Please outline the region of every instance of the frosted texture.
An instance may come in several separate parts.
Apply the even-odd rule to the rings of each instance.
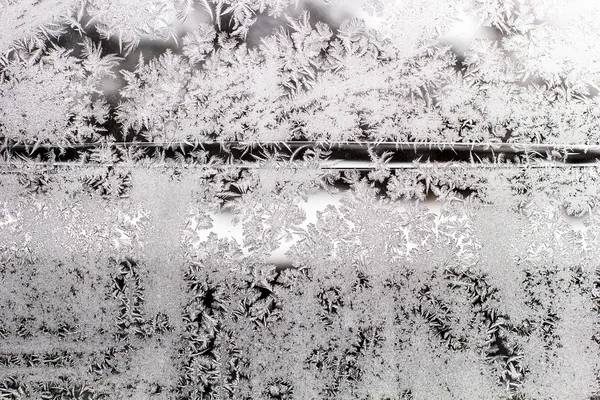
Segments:
[[[0,399],[348,399],[371,400],[430,399],[600,399],[600,246],[598,112],[599,5],[584,1],[434,1],[146,0],[0,1]]]

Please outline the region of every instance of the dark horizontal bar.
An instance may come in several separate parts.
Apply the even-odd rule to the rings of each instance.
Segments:
[[[579,152],[600,152],[600,145],[569,144],[551,143],[544,144],[528,143],[499,143],[459,142],[403,142],[383,141],[379,142],[361,141],[264,141],[257,142],[247,141],[207,141],[198,143],[166,141],[160,142],[117,142],[107,141],[103,142],[74,144],[63,148],[70,149],[88,149],[106,146],[112,147],[117,146],[133,146],[153,148],[168,146],[181,146],[198,148],[217,145],[222,147],[237,146],[263,146],[296,147],[304,146],[330,148],[335,147],[364,148],[372,147],[398,150],[431,149],[438,149],[485,150],[491,149],[502,152],[519,151],[538,151],[567,149]],[[52,144],[40,144],[36,146],[32,144],[4,145],[5,148],[22,150],[35,148],[54,149],[60,149],[60,145]]]
[[[211,155],[224,156],[241,161],[254,161],[256,157],[276,148],[278,154],[291,156],[295,153],[299,156],[308,149],[318,149],[330,151],[329,159],[344,161],[372,161],[372,155],[382,156],[384,152],[391,152],[388,161],[403,163],[425,160],[440,162],[459,161],[477,163],[494,161],[501,155],[508,159],[519,157],[529,160],[538,160],[559,161],[571,164],[584,164],[596,161],[600,156],[600,145],[536,144],[502,143],[467,143],[433,142],[420,143],[406,142],[333,142],[307,141],[275,142],[213,141],[194,144],[186,142],[111,142],[78,144],[63,149],[51,144],[38,145],[33,152],[34,145],[22,145],[4,146],[2,150],[16,156],[21,155],[25,157],[41,155],[45,152],[61,155],[58,161],[75,161],[81,156],[80,151],[90,151],[103,148],[126,148],[134,146],[141,149],[164,150],[167,158],[172,157],[178,152],[186,154],[203,149]]]
[[[385,166],[391,170],[416,169],[436,166],[446,168],[463,168],[467,165],[471,168],[493,168],[491,169],[503,168],[587,168],[591,167],[600,168],[600,163],[582,163],[578,164],[549,161],[538,161],[528,164],[513,164],[475,163],[453,162],[447,162],[425,163],[421,162],[405,163],[390,163]],[[0,162],[0,167],[4,173],[12,171],[19,172],[19,167],[30,166],[35,166],[48,168],[59,167],[82,168],[95,168],[105,166],[110,166],[114,168],[126,168],[134,166],[122,163],[94,163],[92,162],[83,164],[76,162],[33,162],[18,161],[14,162]],[[337,170],[341,171],[348,170],[371,171],[377,166],[373,163],[334,161],[325,161],[317,168],[325,170]],[[212,168],[226,167],[227,168],[242,168],[246,169],[263,168],[260,164],[245,163],[213,165]],[[144,168],[162,168],[168,165],[164,163],[157,163],[150,165],[144,165]]]

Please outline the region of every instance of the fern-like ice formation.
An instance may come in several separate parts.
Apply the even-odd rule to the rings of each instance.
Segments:
[[[600,399],[600,232],[598,154],[599,5],[583,0],[352,0],[130,0],[0,0],[0,365],[0,399],[348,399],[371,400],[430,399]]]
[[[482,398],[499,399],[591,399],[598,394],[600,348],[598,338],[600,272],[597,266],[599,231],[597,206],[598,170],[573,168],[554,175],[538,168],[517,169],[509,166],[446,169],[426,164],[418,170],[398,171],[386,179],[353,170],[338,172],[314,168],[314,157],[310,153],[296,162],[268,159],[243,167],[233,167],[225,160],[200,161],[192,170],[176,162],[132,167],[41,168],[31,164],[1,175],[0,212],[1,309],[0,394],[3,398],[83,398],[422,399]],[[572,226],[562,214],[565,207],[574,207],[588,215],[582,227]],[[323,189],[338,200],[310,212],[308,205]],[[432,191],[446,200],[439,210],[419,200]],[[289,243],[284,264],[269,256],[285,243]],[[558,183],[574,189],[571,193],[556,189]],[[383,184],[389,196],[384,196],[376,186]]]
[[[82,61],[85,56],[78,42],[87,43],[90,34],[96,45],[133,59],[112,69],[127,80],[123,87],[118,76],[104,80],[101,89],[92,85],[85,90],[97,91],[99,97],[111,90],[110,129],[104,140],[123,139],[200,142],[209,140],[263,142],[302,139],[321,142],[360,141],[598,144],[596,124],[598,109],[597,27],[598,7],[585,1],[562,3],[551,1],[461,1],[433,2],[422,0],[382,2],[372,1],[324,4],[317,1],[205,1],[195,4],[187,1],[160,1],[149,2],[85,1],[68,9],[69,13],[49,28],[43,27],[5,49],[0,90],[4,102],[27,102],[26,92],[18,100],[12,86],[22,78],[8,65],[31,62],[43,65],[42,58],[54,53],[57,41]],[[22,122],[10,113],[0,119],[4,138],[10,142],[20,137],[14,126]],[[137,61],[140,44],[169,47],[170,52],[147,54],[135,69],[130,64]],[[64,137],[64,126],[50,126],[44,139],[49,143],[60,143]],[[53,97],[74,100],[68,89],[46,87]],[[27,116],[27,126],[43,125],[45,120]],[[68,71],[54,72],[55,78],[71,82]],[[37,129],[32,129],[30,142],[38,140]],[[87,132],[75,136],[92,138]],[[8,11],[17,6],[8,2]],[[162,85],[174,85],[165,91]]]

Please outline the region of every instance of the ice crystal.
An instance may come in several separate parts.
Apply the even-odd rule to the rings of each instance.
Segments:
[[[175,116],[179,108],[183,105],[186,95],[186,88],[191,72],[189,66],[178,56],[168,51],[166,53],[146,64],[141,56],[135,72],[121,71],[127,83],[121,94],[124,99],[129,100],[119,105],[118,112],[118,119],[123,125],[124,135],[131,129],[138,133],[143,129],[146,136],[151,140],[155,137],[159,137],[173,139],[175,133],[179,133],[177,128],[171,128],[170,123],[176,124]]]
[[[188,0],[158,0],[139,2],[113,0],[109,1],[85,1],[85,11],[90,17],[88,25],[93,24],[101,36],[108,39],[116,36],[120,48],[128,53],[135,49],[143,38],[147,37],[152,40],[160,40],[177,39],[175,21],[184,19],[193,11],[192,2]]]
[[[192,30],[177,22],[190,14],[192,5],[187,2],[155,2],[144,5],[88,2],[78,15],[69,14],[67,25],[85,35],[85,13],[89,14],[88,27],[94,26],[103,38],[118,41],[126,56],[146,37],[148,41],[172,38],[182,50],[161,54],[144,69],[140,66],[136,71],[121,70],[129,85],[119,94],[126,103],[117,109],[117,123],[137,134],[172,140],[203,140],[209,138],[275,141],[299,138],[327,141],[366,140],[545,143],[596,143],[597,93],[594,60],[582,59],[581,54],[593,53],[593,42],[580,37],[594,37],[593,22],[596,9],[585,4],[569,12],[554,3],[502,2],[463,2],[435,6],[423,1],[382,3],[373,1],[351,8],[350,17],[333,24],[318,19],[317,14],[285,2],[205,1],[201,7],[211,15]],[[140,130],[150,110],[138,103],[132,89],[153,72],[154,78],[178,85],[182,93],[175,100],[169,90],[154,93],[156,107],[164,107],[148,132]],[[67,33],[65,26],[56,26],[32,42],[14,43],[13,52],[36,59],[50,52],[46,41]],[[262,12],[277,18],[278,29],[259,36],[259,45],[244,41]],[[175,74],[167,69],[167,58],[189,65]],[[65,71],[53,71],[53,79],[70,79]]]
[[[0,85],[0,134],[10,141],[26,143],[50,143],[64,147],[76,143],[97,141],[104,130],[102,126],[107,120],[109,109],[100,91],[100,85],[103,78],[113,76],[112,68],[118,63],[118,58],[111,56],[101,56],[101,49],[86,39],[81,60],[69,55],[70,51],[58,46],[42,57],[40,61],[33,64],[17,59],[8,62],[2,72],[2,81]]]
[[[599,213],[597,152],[598,87],[595,35],[599,7],[577,0],[578,9],[553,0],[379,1],[339,2],[272,0],[229,0],[124,2],[88,0],[10,44],[0,58],[0,330],[0,398],[115,398],[261,399],[596,398],[600,392],[600,328]],[[17,1],[0,2],[13,16]]]

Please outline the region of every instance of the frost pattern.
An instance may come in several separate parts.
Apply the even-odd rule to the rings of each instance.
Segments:
[[[354,398],[358,399],[495,398],[589,398],[598,394],[599,357],[598,332],[598,222],[595,168],[545,171],[500,166],[492,170],[448,170],[432,166],[416,171],[397,170],[385,177],[349,170],[337,174],[318,166],[323,162],[309,153],[295,163],[268,158],[245,168],[233,168],[225,162],[204,160],[194,170],[173,172],[178,163],[131,170],[129,197],[102,196],[90,191],[85,177],[95,173],[68,169],[45,171],[23,166],[20,175],[3,175],[0,203],[1,311],[3,346],[0,352],[0,367],[11,376],[0,383],[3,396],[16,389],[28,397],[65,395],[79,390],[91,396],[151,397],[160,393],[175,398]],[[305,200],[325,189],[341,199],[316,212],[316,219],[306,222]],[[573,227],[561,214],[572,201],[590,204],[583,227]],[[285,255],[288,265],[272,264],[269,254],[285,243],[292,243]],[[443,194],[442,206],[435,212],[424,199],[427,190]],[[576,189],[564,194],[542,180],[550,177]],[[213,229],[229,217],[240,234]],[[173,197],[174,179],[195,189]],[[402,202],[379,190],[382,184],[390,194],[403,181]],[[130,167],[116,165],[116,174],[125,175]],[[34,371],[45,369],[44,380]],[[46,188],[33,191],[33,182]],[[42,223],[30,224],[33,215]]]
[[[15,59],[7,63],[2,71],[0,86],[0,134],[8,140],[24,143],[47,143],[62,147],[68,147],[73,144],[85,142],[95,142],[99,140],[109,113],[109,108],[100,92],[101,79],[114,77],[113,67],[118,64],[119,58],[112,55],[102,56],[102,49],[86,39],[83,44],[82,60],[68,55],[71,51],[58,47],[50,51],[33,65],[24,60]]]
[[[572,145],[597,144],[598,90],[594,35],[599,7],[577,0],[578,8],[552,0],[430,2],[425,0],[356,2],[340,19],[319,12],[340,10],[342,3],[236,0],[121,2],[88,0],[74,13],[14,43],[0,59],[0,154],[4,160],[0,177],[0,398],[351,399],[594,399],[600,396],[600,355],[599,182],[597,165],[564,165]],[[512,150],[528,144],[548,144],[546,158],[526,150],[510,159],[503,153],[483,160],[473,151],[468,162],[392,164],[401,155],[400,144],[429,145],[472,143],[507,143]],[[365,144],[370,170],[342,168],[329,160],[338,141]],[[200,22],[186,32],[184,21],[196,7],[204,12]],[[315,211],[308,206],[318,195],[336,199]],[[397,141],[399,151],[379,150],[382,141]],[[147,44],[163,47],[157,55],[142,54]],[[265,20],[275,26],[268,33],[260,30]],[[466,28],[475,36],[460,42]]]
[[[195,6],[188,2],[155,1],[146,4],[88,1],[77,13],[73,12],[29,38],[14,43],[3,63],[5,81],[16,59],[34,61],[56,57],[51,43],[70,35],[91,35],[105,43],[127,57],[139,57],[136,48],[141,42],[169,47],[133,71],[124,65],[118,66],[126,82],[111,105],[109,125],[135,139],[197,143],[208,140],[264,142],[302,140],[326,142],[365,141],[504,143],[597,144],[598,95],[595,41],[598,8],[583,1],[567,6],[551,1],[470,1],[433,3],[421,0],[384,2],[370,1],[348,7],[345,18],[320,18],[321,13],[341,13],[341,5],[316,2],[292,4],[287,1],[206,1],[196,4],[199,21],[191,28],[183,22]],[[47,70],[37,81],[65,87],[73,78],[69,70]],[[59,112],[52,112],[57,129],[66,129]],[[34,143],[39,132],[31,125],[25,138]],[[274,29],[262,30],[260,23],[269,17]],[[14,128],[15,122],[4,116],[0,124]],[[90,136],[83,126],[76,126],[81,136]],[[85,62],[85,52],[76,56],[78,62]],[[24,86],[22,92],[33,91]]]
[[[161,40],[176,39],[175,21],[187,18],[193,9],[191,0],[174,0],[130,1],[115,0],[105,1],[90,0],[85,2],[85,11],[90,17],[88,25],[93,24],[101,36],[107,39],[114,37],[118,40],[119,48],[129,53],[138,46],[143,37],[147,37],[153,40]]]

